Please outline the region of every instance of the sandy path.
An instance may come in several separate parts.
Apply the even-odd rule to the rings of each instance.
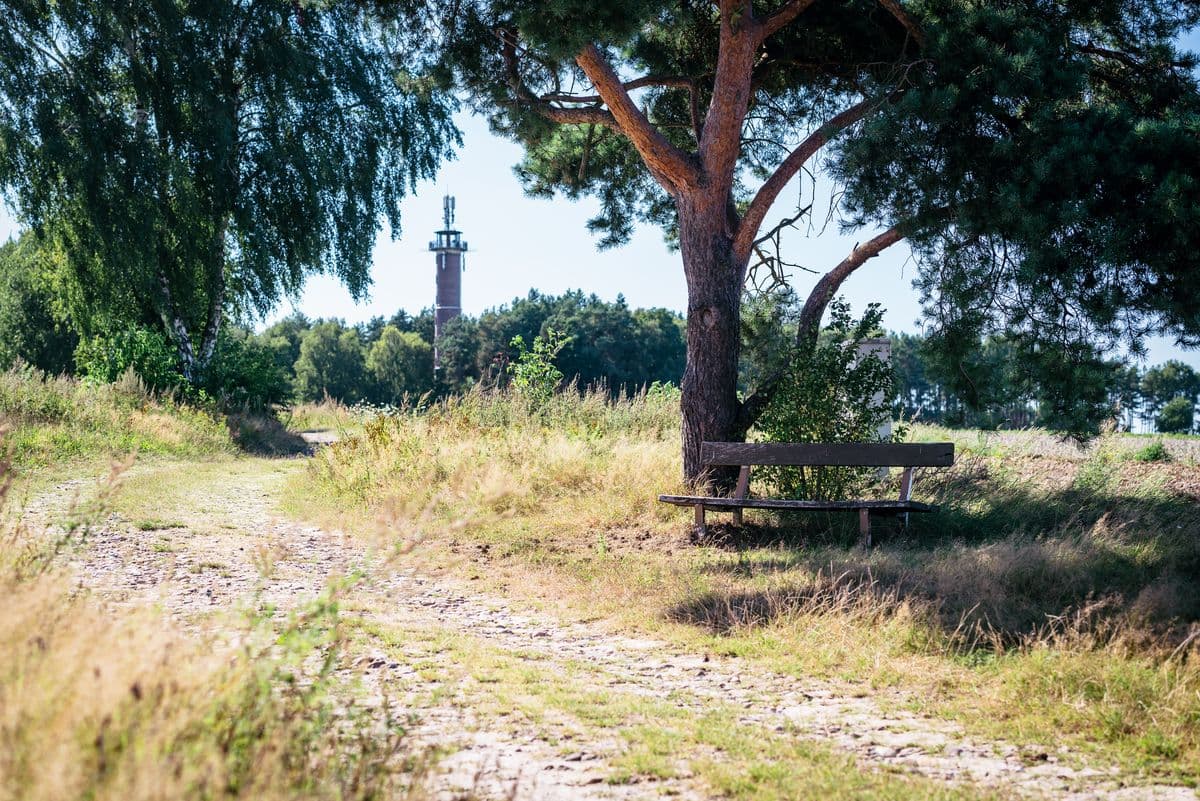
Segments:
[[[482,595],[465,583],[406,567],[371,570],[362,546],[340,535],[282,519],[274,513],[274,499],[288,471],[240,471],[238,481],[213,482],[190,491],[185,525],[148,531],[114,516],[93,531],[76,561],[79,583],[119,603],[156,604],[186,625],[219,625],[221,613],[256,598],[287,610],[321,593],[329,577],[366,565],[368,578],[354,592],[353,614],[404,631],[451,632],[539,663],[542,670],[568,673],[586,665],[588,686],[662,699],[698,713],[717,705],[739,709],[739,722],[773,735],[812,738],[850,754],[862,766],[993,788],[1023,796],[1071,799],[1196,801],[1195,790],[1166,786],[1125,787],[1107,767],[1072,768],[1063,753],[1040,754],[1012,743],[984,742],[968,736],[955,724],[889,710],[903,707],[903,695],[865,697],[862,687],[823,681],[802,681],[748,668],[742,661],[684,653],[663,642],[615,635],[592,625],[560,622],[547,615],[519,612],[502,599]],[[529,799],[704,798],[704,790],[684,767],[671,779],[611,785],[611,759],[622,751],[620,731],[575,726],[551,743],[543,728],[517,716],[481,716],[475,707],[485,689],[457,681],[462,672],[449,653],[417,640],[400,656],[367,646],[353,655],[346,674],[358,687],[355,703],[371,706],[385,696],[417,715],[410,736],[449,751],[433,781],[437,796]],[[82,482],[70,482],[39,498],[30,513],[47,514],[69,502]],[[169,469],[152,465],[135,467],[135,472]]]

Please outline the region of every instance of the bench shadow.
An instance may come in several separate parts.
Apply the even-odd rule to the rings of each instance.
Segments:
[[[837,613],[880,618],[904,609],[916,613],[961,648],[1005,646],[1055,635],[1085,636],[1101,642],[1117,636],[1167,644],[1184,639],[1200,619],[1200,539],[1195,535],[1199,513],[1194,499],[1161,493],[1103,494],[1075,487],[1036,492],[1016,484],[999,486],[968,474],[949,477],[929,488],[927,499],[942,506],[940,513],[912,516],[909,528],[876,527],[876,547],[868,551],[857,546],[857,529],[851,515],[802,520],[779,518],[738,529],[717,523],[707,544],[732,552],[737,558],[717,559],[703,569],[724,579],[724,588],[697,595],[669,609],[667,618],[724,635],[790,618]],[[769,575],[768,589],[745,589],[743,582]]]

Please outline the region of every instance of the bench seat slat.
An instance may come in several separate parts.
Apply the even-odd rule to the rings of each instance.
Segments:
[[[753,443],[703,442],[701,452],[701,463],[710,466],[769,465],[776,466],[851,466],[924,467],[949,466],[953,464],[954,443]]]
[[[679,506],[696,506],[701,505],[712,510],[728,510],[742,508],[791,510],[806,511],[829,511],[863,509],[881,513],[922,512],[933,512],[939,510],[937,506],[914,501],[883,500],[825,501],[750,498],[742,499],[713,497],[660,495],[658,501]]]

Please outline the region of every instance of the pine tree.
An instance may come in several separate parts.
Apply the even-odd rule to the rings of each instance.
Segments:
[[[1045,0],[775,0],[672,1],[460,0],[442,5],[445,60],[440,74],[468,90],[474,108],[490,116],[494,129],[525,145],[518,173],[531,194],[596,195],[602,211],[590,224],[603,247],[623,242],[638,221],[660,224],[680,250],[688,289],[687,366],[682,383],[684,477],[700,477],[700,442],[743,438],[777,389],[783,373],[770,373],[744,398],[738,396],[740,301],[753,265],[779,270],[764,245],[807,210],[788,210],[777,224],[771,214],[783,188],[803,172],[823,169],[845,189],[841,224],[865,236],[841,262],[826,269],[802,305],[797,347],[812,341],[828,303],[845,280],[881,251],[907,239],[918,256],[926,309],[950,349],[1005,333],[1033,370],[1047,368],[1043,389],[1056,396],[1073,389],[1063,378],[1093,369],[1105,344],[1121,339],[1136,349],[1152,329],[1200,336],[1200,184],[1200,116],[1193,57],[1175,52],[1174,38],[1198,21],[1194,3],[1068,3]],[[1059,420],[1093,419],[1099,408],[1090,393],[1078,403],[1045,398]]]

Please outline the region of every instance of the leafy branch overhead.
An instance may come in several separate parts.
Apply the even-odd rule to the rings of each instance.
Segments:
[[[454,99],[413,78],[423,71],[422,40],[405,26],[385,25],[350,3],[306,4],[269,0],[204,3],[13,0],[0,19],[0,184],[19,209],[21,219],[62,248],[73,280],[67,286],[75,322],[89,336],[141,325],[158,327],[172,339],[187,379],[198,382],[209,363],[227,313],[266,313],[284,296],[295,295],[312,272],[339,277],[357,298],[365,294],[375,240],[384,219],[398,232],[400,199],[419,179],[429,177],[458,138],[450,119]],[[401,63],[414,73],[397,76]]]
[[[1175,40],[1200,19],[1192,3],[1084,4],[1028,0],[875,0],[694,3],[648,0],[527,2],[478,0],[445,5],[443,67],[499,132],[526,146],[518,174],[532,194],[595,195],[602,211],[590,224],[604,247],[627,240],[637,220],[661,225],[681,250],[688,286],[691,357],[684,387],[685,433],[691,397],[713,384],[721,387],[697,402],[696,424],[709,438],[737,438],[753,421],[761,403],[734,408],[730,362],[736,362],[736,308],[755,250],[803,210],[783,211],[783,224],[769,223],[783,190],[799,176],[823,174],[839,187],[835,212],[844,231],[860,231],[858,246],[838,265],[814,265],[822,275],[810,300],[809,337],[841,283],[888,247],[907,240],[917,258],[926,313],[948,343],[977,342],[986,333],[1005,333],[1048,355],[1030,364],[1093,359],[1095,352],[1122,342],[1136,350],[1147,333],[1166,332],[1190,341],[1200,336],[1200,272],[1193,268],[1200,239],[1200,192],[1194,172],[1200,161],[1200,104],[1191,55],[1177,51]],[[701,363],[700,342],[723,363]],[[786,265],[759,254],[759,260],[781,272]]]

